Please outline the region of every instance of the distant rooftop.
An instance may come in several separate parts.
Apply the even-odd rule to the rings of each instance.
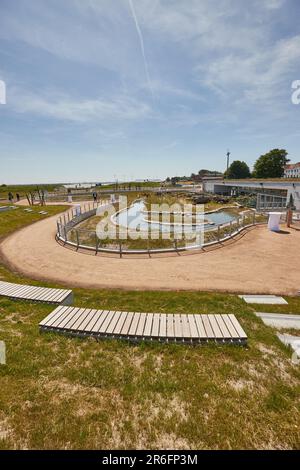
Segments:
[[[288,170],[300,168],[300,162],[292,164],[288,164],[285,166],[285,170]]]

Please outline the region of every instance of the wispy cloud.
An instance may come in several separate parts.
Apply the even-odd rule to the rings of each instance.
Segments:
[[[145,72],[147,80],[148,85],[151,92],[152,96],[154,96],[153,88],[152,87],[149,73],[149,69],[145,51],[143,35],[139,24],[134,6],[132,0],[128,0],[130,8],[135,25],[137,33],[139,38],[141,50],[142,55],[144,64]]]
[[[98,121],[135,120],[151,116],[151,108],[146,104],[140,101],[122,95],[116,96],[110,99],[105,98],[87,99],[76,99],[65,94],[53,92],[46,92],[42,94],[30,93],[26,92],[17,88],[11,89],[11,107],[16,111],[20,113],[26,113],[68,121],[83,123],[91,121],[97,122]]]

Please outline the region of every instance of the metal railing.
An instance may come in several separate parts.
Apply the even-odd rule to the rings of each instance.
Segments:
[[[57,221],[57,240],[74,248],[77,250],[81,249],[94,251],[96,254],[100,252],[117,253],[121,258],[123,254],[136,254],[178,252],[182,251],[200,249],[219,243],[221,243],[235,236],[245,229],[258,224],[266,223],[268,217],[251,210],[248,210],[240,214],[233,220],[227,223],[219,224],[204,230],[203,237],[199,245],[199,232],[194,232],[178,239],[175,231],[171,237],[166,238],[164,232],[160,231],[154,232],[149,230],[147,238],[139,237],[138,232],[134,232],[134,239],[132,239],[133,234],[130,229],[122,228],[115,226],[113,231],[104,232],[104,237],[99,238],[95,230],[87,230],[76,226],[89,218],[96,215],[99,205],[104,212],[106,207],[111,207],[110,202],[92,203],[87,203],[80,207],[74,207],[59,217]]]

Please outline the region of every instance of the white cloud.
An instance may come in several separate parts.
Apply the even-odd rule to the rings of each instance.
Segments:
[[[285,94],[284,82],[291,72],[297,69],[300,57],[300,35],[290,38],[281,40],[274,44],[272,48],[266,49],[262,48],[246,56],[242,56],[230,54],[213,61],[206,65],[196,67],[199,74],[199,80],[207,86],[231,99],[233,96],[253,101],[258,100],[266,100],[271,99],[281,91]]]
[[[74,99],[64,94],[52,93],[46,93],[39,95],[32,93],[27,93],[16,88],[11,90],[11,105],[16,112],[23,113],[29,113],[61,120],[77,122],[116,120],[135,120],[151,116],[151,110],[148,105],[140,101],[122,95],[111,98],[111,100],[105,98],[89,99]]]

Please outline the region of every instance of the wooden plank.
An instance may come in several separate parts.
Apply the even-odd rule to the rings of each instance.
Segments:
[[[68,307],[63,306],[59,306],[54,310],[46,317],[39,323],[39,326],[43,326],[45,325],[55,316],[61,311],[63,311],[67,309]]]
[[[101,326],[105,320],[109,312],[108,310],[103,310],[99,315],[97,320],[92,329],[91,328],[91,332],[98,332]]]
[[[153,317],[152,331],[151,333],[152,337],[158,337],[159,335],[160,317],[160,315],[156,313]]]
[[[165,314],[161,314],[160,317],[160,325],[159,334],[159,338],[166,338],[167,336],[167,315]]]
[[[73,299],[73,294],[72,290],[66,290],[68,291],[64,291],[61,295],[61,297],[59,297],[56,299],[52,299],[52,302],[61,303],[68,299],[70,297],[72,301]]]
[[[208,318],[214,333],[214,337],[217,339],[222,339],[223,337],[223,335],[220,329],[216,320],[215,321],[215,316],[211,314],[208,314]]]
[[[60,303],[66,299],[72,294],[72,290],[60,289],[55,289],[38,286],[34,286],[11,283],[0,282],[0,295],[10,297],[13,299],[20,299],[45,302],[54,303]]]
[[[5,281],[1,281],[0,284],[0,289],[5,289],[10,287],[14,288],[12,287],[17,287],[24,286],[19,284],[7,282]]]
[[[183,333],[181,317],[178,313],[178,315],[174,315],[174,336],[177,338],[181,338],[183,337]]]
[[[199,337],[201,339],[207,339],[208,337],[206,331],[204,327],[202,316],[198,314],[194,314],[196,315],[193,315],[197,328]]]
[[[195,320],[194,315],[188,315],[189,324],[190,328],[191,338],[199,338],[199,335],[197,327]]]
[[[78,317],[77,314],[82,309],[78,308],[72,308],[72,310],[66,312],[64,318],[60,320],[51,326],[53,327],[61,329],[69,329],[72,324],[76,321]]]
[[[183,337],[189,339],[191,338],[191,334],[188,320],[188,316],[185,314],[181,314],[182,328],[183,333]]]
[[[151,335],[152,327],[153,315],[152,313],[148,313],[146,316],[146,320],[144,330],[143,336],[146,337],[150,337]]]
[[[27,299],[30,300],[39,300],[39,299],[43,294],[44,290],[43,290],[44,288],[37,287],[29,291],[26,295]]]
[[[61,296],[64,292],[64,290],[62,289],[47,289],[41,296],[42,300],[46,302],[52,302],[57,299],[60,300]]]
[[[146,320],[146,315],[145,313],[141,313],[140,316],[139,321],[136,332],[136,336],[143,336],[144,328]]]
[[[225,321],[226,326],[230,333],[232,338],[238,338],[239,336],[234,327],[233,326],[233,325],[227,314],[223,314],[222,316],[224,323]]]
[[[80,327],[80,326],[87,316],[90,310],[88,309],[82,309],[82,313],[81,311],[80,315],[77,315],[77,319],[76,320],[72,325],[72,329],[75,330]]]
[[[20,287],[20,289],[18,289],[12,294],[10,295],[13,296],[15,298],[27,300],[34,300],[35,296],[38,294],[40,287],[36,286],[23,286],[25,287]]]
[[[174,315],[172,314],[167,314],[167,337],[170,338],[174,337]]]
[[[116,325],[120,317],[121,313],[122,312],[114,312],[114,315],[106,331],[107,334],[111,334],[113,332]]]
[[[14,291],[19,287],[15,284],[11,284],[5,283],[5,285],[2,285],[0,291],[1,295],[9,295],[10,292]]]
[[[48,302],[57,303],[62,303],[66,298],[67,300],[68,296],[72,293],[72,291],[68,291],[63,289],[61,290],[57,290],[55,291],[60,291],[62,292],[57,292],[52,295],[48,298],[44,298],[43,300]]]
[[[245,332],[236,318],[233,314],[228,314],[228,316],[232,323],[240,339],[247,339],[247,336]]]
[[[52,318],[48,321],[46,326],[52,328],[53,325],[56,324],[57,320],[58,322],[60,321],[68,314],[73,307],[72,308],[68,307],[66,309],[62,309],[60,313],[54,317]]]
[[[134,313],[134,314],[131,325],[130,326],[128,333],[129,336],[135,336],[139,321],[140,317],[140,313]]]
[[[14,298],[24,298],[26,301],[27,297],[27,294],[32,290],[32,286],[20,286],[20,287],[13,290],[9,295],[9,297]]]
[[[18,289],[12,294],[11,293],[11,297],[13,297],[17,299],[31,300],[35,300],[35,296],[38,295],[39,291],[40,288],[36,286],[25,286],[25,287]]]
[[[92,328],[96,322],[98,318],[97,311],[96,309],[91,309],[88,313],[88,314],[80,325],[77,330],[81,332],[91,332]],[[74,326],[72,326],[72,329],[74,329]]]
[[[115,329],[114,327],[113,334],[115,335],[119,335],[122,330],[126,319],[127,319],[128,315],[131,315],[131,313],[123,312],[119,312],[120,314],[118,321],[116,324]]]
[[[203,325],[205,329],[206,335],[208,339],[214,339],[215,337],[214,332],[211,326],[207,315],[201,315],[201,320],[202,318]]]
[[[222,318],[222,315],[215,315],[214,317],[216,320],[223,336],[225,340],[226,339],[231,339],[231,335],[227,328],[225,323],[224,322]]]
[[[133,319],[134,315],[134,313],[132,312],[128,312],[127,317],[126,315],[126,319],[124,315],[125,320],[121,329],[120,334],[123,336],[128,336]]]
[[[105,334],[108,327],[113,317],[115,312],[113,311],[109,311],[104,321],[101,326],[98,330],[98,333]]]

